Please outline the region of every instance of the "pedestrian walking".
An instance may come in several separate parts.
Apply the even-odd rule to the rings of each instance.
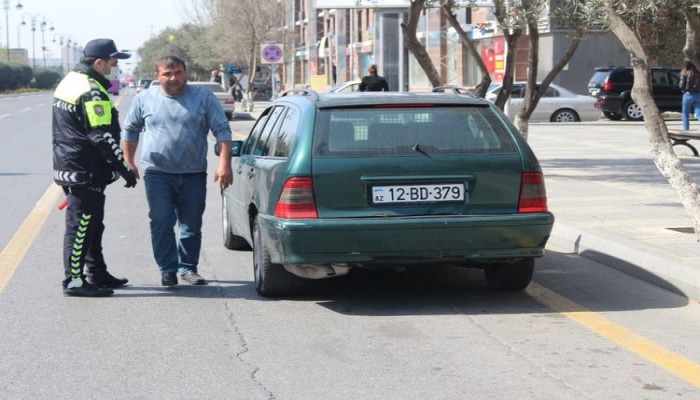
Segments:
[[[64,270],[63,293],[68,296],[89,297],[103,297],[113,295],[113,289],[123,286],[129,281],[125,278],[116,278],[108,272],[103,253],[102,240],[104,228],[105,187],[122,176],[128,188],[136,187],[137,177],[127,165],[119,145],[120,137],[120,128],[116,109],[107,90],[110,86],[109,76],[118,72],[118,60],[130,58],[129,54],[119,52],[112,39],[94,39],[85,45],[81,59],[74,69],[61,80],[54,93],[52,117],[53,155],[54,182],[62,187],[66,197],[63,257]]]
[[[134,159],[138,143],[142,141],[141,164],[144,169],[144,181],[149,210],[151,240],[154,257],[161,274],[162,286],[173,286],[178,284],[177,273],[184,280],[195,286],[207,283],[198,271],[202,237],[201,230],[206,197],[207,157],[208,146],[207,135],[211,130],[220,149],[219,164],[213,178],[223,190],[232,183],[231,158],[231,141],[232,135],[228,119],[214,94],[206,88],[187,84],[186,67],[183,60],[175,56],[167,56],[156,60],[156,78],[160,85],[144,92],[135,97],[124,123],[122,146],[127,164],[139,175]],[[180,227],[177,236],[174,229],[176,224]]]
[[[364,76],[361,80],[359,87],[359,91],[363,92],[368,91],[389,91],[389,87],[387,81],[384,77],[377,75],[377,64],[371,64],[368,69],[368,75]]]
[[[210,82],[215,82],[220,84],[224,83],[222,81],[222,78],[218,70],[212,70],[210,74]]]
[[[690,129],[690,125],[689,124],[691,112],[694,113],[696,119],[700,119],[700,73],[694,64],[689,61],[685,61],[681,73],[680,87],[683,92],[682,103],[682,120],[683,130],[686,131]]]

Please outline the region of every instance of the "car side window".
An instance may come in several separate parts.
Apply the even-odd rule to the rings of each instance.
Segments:
[[[522,85],[513,85],[512,87],[511,94],[511,98],[522,98],[524,95],[524,86]]]
[[[544,95],[543,93],[543,97],[559,97],[560,95],[558,91],[550,86],[546,89]]]
[[[280,116],[282,115],[285,108],[281,106],[276,106],[270,114],[267,122],[263,128],[260,137],[256,143],[253,151],[253,155],[261,156],[265,156],[269,154],[269,139],[272,133],[276,131],[281,121]]]
[[[260,137],[264,126],[268,118],[269,114],[261,116],[256,123],[251,132],[246,140],[244,147],[241,152],[241,154],[251,154],[254,148],[256,143]]]
[[[282,120],[279,132],[277,136],[275,145],[274,146],[274,157],[288,157],[298,130],[298,125],[299,127],[301,113],[296,109],[292,107],[289,107]]]
[[[652,82],[656,84],[663,84],[665,85],[669,83],[668,81],[667,74],[665,70],[652,70]]]

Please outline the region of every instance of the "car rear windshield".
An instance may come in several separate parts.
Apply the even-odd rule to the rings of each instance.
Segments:
[[[611,72],[608,70],[606,71],[596,71],[592,77],[589,83],[589,87],[598,87],[602,86],[605,80]]]
[[[314,135],[314,156],[359,157],[373,155],[414,155],[421,153],[432,155],[457,155],[487,153],[513,153],[516,148],[512,137],[493,111],[489,107],[457,106],[446,106],[424,107],[328,109],[319,112]]]

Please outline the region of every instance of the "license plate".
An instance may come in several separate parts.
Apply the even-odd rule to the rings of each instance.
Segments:
[[[466,193],[464,184],[427,184],[425,185],[406,185],[374,186],[372,189],[372,204],[378,204],[412,203],[429,202],[464,202]]]

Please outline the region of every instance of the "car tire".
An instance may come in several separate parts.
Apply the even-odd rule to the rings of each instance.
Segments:
[[[603,115],[607,118],[614,121],[618,121],[622,119],[623,118],[621,114],[616,113],[612,112],[603,112]]]
[[[531,282],[534,270],[534,259],[525,259],[512,263],[502,263],[484,268],[484,274],[489,288],[494,291],[519,291],[525,289]]]
[[[222,223],[223,241],[224,247],[230,250],[250,250],[250,247],[246,240],[242,237],[234,234],[232,230],[233,229],[229,217],[226,197],[222,194]]]
[[[263,243],[257,219],[253,222],[253,253],[255,288],[258,293],[262,296],[269,297],[279,297],[294,294],[295,288],[296,277],[285,269],[281,264],[271,264],[269,252]]]
[[[550,122],[579,122],[580,120],[579,116],[574,110],[568,109],[560,109],[553,113],[551,117]]]
[[[622,114],[625,120],[632,121],[639,121],[643,120],[642,110],[632,99],[623,104],[622,110]]]

